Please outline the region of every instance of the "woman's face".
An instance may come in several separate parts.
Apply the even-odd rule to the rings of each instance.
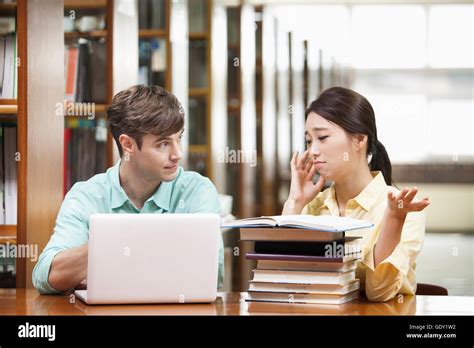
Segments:
[[[342,179],[350,176],[355,170],[356,166],[361,159],[361,152],[357,150],[360,145],[355,137],[350,135],[341,127],[327,120],[312,111],[306,119],[306,130],[305,134],[306,146],[310,153],[310,157],[315,164],[318,171],[325,179],[337,182]]]

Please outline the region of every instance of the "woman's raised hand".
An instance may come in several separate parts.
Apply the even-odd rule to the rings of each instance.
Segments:
[[[387,211],[391,217],[404,219],[408,213],[412,212],[421,211],[425,209],[430,203],[428,197],[426,197],[420,201],[414,201],[415,196],[418,191],[417,187],[409,188],[405,187],[402,191],[395,195],[391,190],[387,194]]]
[[[300,214],[306,204],[313,200],[323,187],[326,180],[321,176],[317,183],[313,183],[313,178],[317,171],[317,169],[309,155],[309,150],[307,150],[300,155],[297,150],[293,155],[290,163],[291,167],[291,183],[289,196],[285,204],[282,214]]]

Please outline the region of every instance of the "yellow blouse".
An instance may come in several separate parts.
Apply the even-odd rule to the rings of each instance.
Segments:
[[[345,232],[347,236],[362,236],[362,260],[358,262],[357,275],[361,282],[361,289],[365,289],[368,299],[374,301],[386,301],[395,297],[398,293],[403,294],[414,295],[416,291],[415,269],[416,265],[415,260],[422,247],[425,230],[425,215],[424,211],[408,213],[403,228],[400,242],[396,247],[391,255],[374,268],[374,248],[380,234],[380,229],[385,209],[387,205],[387,192],[391,189],[394,193],[399,191],[395,188],[386,184],[382,173],[378,171],[372,172],[373,179],[357,197],[348,201],[345,210],[345,216],[369,221],[373,223],[375,227]],[[333,185],[317,195],[315,199],[304,207],[302,214],[321,215],[340,215]]]

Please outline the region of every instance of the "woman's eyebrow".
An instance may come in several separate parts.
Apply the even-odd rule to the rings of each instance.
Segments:
[[[322,127],[315,127],[311,130],[315,131],[328,130],[328,128]]]

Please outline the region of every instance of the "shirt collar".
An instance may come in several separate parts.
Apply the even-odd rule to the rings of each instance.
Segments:
[[[121,162],[120,158],[116,164],[107,171],[108,177],[112,185],[111,196],[111,208],[113,209],[121,207],[126,201],[130,201],[120,184],[119,171]],[[175,180],[167,182],[162,181],[158,188],[150,198],[145,202],[152,201],[160,208],[168,212],[170,208],[170,204],[172,189]],[[179,166],[177,179],[181,173],[183,169]]]
[[[381,171],[372,171],[371,173],[373,177],[371,181],[354,199],[364,210],[369,211],[374,203],[380,195],[381,193],[385,192],[386,185],[384,177]],[[330,186],[327,196],[324,200],[324,203],[331,213],[338,214],[339,212],[337,204],[336,196],[335,192],[334,183]]]
[[[324,200],[324,205],[328,208],[332,215],[339,215],[339,212],[335,193],[334,182],[330,187],[328,191],[328,193],[325,199]]]
[[[382,193],[386,192],[387,185],[385,181],[384,177],[381,171],[371,171],[373,178],[369,184],[359,194],[355,199],[358,204],[367,211],[369,211],[375,202]]]
[[[111,196],[111,208],[113,209],[121,207],[128,199],[126,194],[120,184],[119,171],[121,160],[118,160],[116,164],[107,171],[108,178],[112,185]]]
[[[157,207],[161,208],[165,211],[169,211],[170,210],[170,206],[171,196],[174,180],[168,182],[162,181],[158,188],[154,193],[147,201],[153,200]]]

